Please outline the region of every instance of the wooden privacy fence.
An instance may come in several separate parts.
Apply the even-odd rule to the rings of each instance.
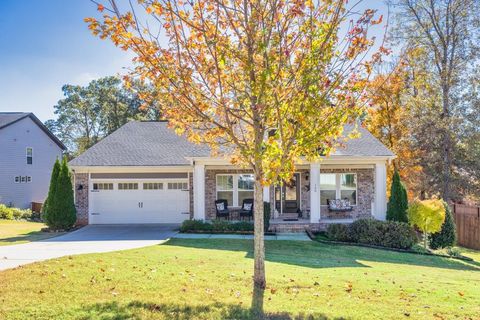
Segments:
[[[469,206],[458,204],[454,204],[453,209],[456,226],[458,240],[458,244],[464,247],[475,249],[480,249],[480,207],[476,206]]]

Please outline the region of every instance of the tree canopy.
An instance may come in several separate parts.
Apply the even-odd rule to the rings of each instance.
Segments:
[[[355,121],[361,113],[365,98],[365,87],[373,65],[381,59],[381,53],[368,54],[375,41],[369,33],[371,27],[381,23],[382,17],[375,17],[375,10],[356,11],[356,5],[347,6],[346,1],[230,0],[183,1],[155,0],[139,1],[138,5],[122,10],[115,0],[111,0],[108,5],[97,6],[104,16],[100,19],[86,18],[92,32],[102,38],[109,38],[115,45],[135,53],[135,67],[131,77],[153,85],[155,89],[147,100],[159,101],[163,113],[177,133],[187,135],[190,140],[207,144],[217,151],[227,152],[231,162],[250,168],[255,176],[255,249],[255,287],[265,287],[263,231],[264,227],[262,186],[290,178],[294,171],[294,164],[303,158],[316,161],[321,154],[327,155],[337,146],[345,123]]]

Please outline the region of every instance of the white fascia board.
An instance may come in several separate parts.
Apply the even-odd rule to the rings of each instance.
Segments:
[[[319,163],[323,166],[324,165],[343,165],[356,164],[360,165],[365,164],[373,164],[379,162],[386,161],[390,161],[396,158],[395,156],[351,156],[334,155],[326,157],[321,157],[319,161],[311,162],[304,159],[300,159],[297,163],[297,167],[308,166],[312,163]],[[225,158],[203,157],[189,157],[185,158],[193,164],[194,163],[206,165],[228,166],[232,166],[229,159]]]
[[[193,172],[193,167],[189,165],[182,166],[69,166],[75,173],[119,173],[126,172],[130,173],[153,172]]]

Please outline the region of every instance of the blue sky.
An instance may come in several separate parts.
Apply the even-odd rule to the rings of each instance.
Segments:
[[[0,0],[0,111],[17,111],[34,112],[43,122],[54,117],[53,106],[63,97],[61,88],[65,83],[84,85],[94,79],[104,76],[124,73],[124,67],[129,67],[132,55],[115,47],[108,40],[101,40],[92,36],[83,20],[83,18],[97,15],[96,6],[88,0]],[[385,9],[381,0],[367,0],[362,6]]]

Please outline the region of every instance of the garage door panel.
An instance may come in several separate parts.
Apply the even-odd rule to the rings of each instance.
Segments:
[[[184,186],[185,180],[174,180],[170,187],[176,187],[179,189],[168,189],[168,182],[172,182],[172,180],[164,181],[123,181],[115,182],[113,190],[99,190],[90,192],[91,199],[90,224],[131,224],[154,223],[180,223],[189,218],[189,214],[185,214],[189,209],[189,198],[188,191],[181,190],[180,186]],[[119,188],[118,183],[122,183],[121,188],[132,188],[131,183],[138,183],[138,189],[127,190]],[[144,183],[150,183],[144,187]],[[160,184],[162,184],[162,188],[160,190]]]

